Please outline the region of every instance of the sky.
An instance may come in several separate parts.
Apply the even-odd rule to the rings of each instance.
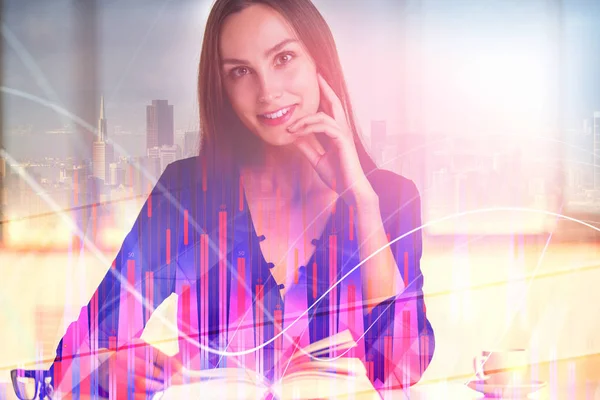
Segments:
[[[515,132],[549,129],[561,115],[563,125],[580,127],[583,118],[600,109],[600,93],[596,68],[600,51],[600,6],[594,0],[527,0],[405,0],[314,0],[333,31],[354,105],[363,131],[368,134],[370,119],[386,119],[390,133],[456,131],[478,133],[489,130]],[[98,44],[97,48],[98,74],[95,86],[75,77],[82,59],[93,56],[93,48],[76,34],[76,22],[81,21],[79,0],[5,0],[2,17],[3,53],[3,100],[6,131],[10,134],[16,125],[31,124],[36,132],[59,128],[69,120],[41,103],[51,103],[77,115],[80,98],[92,89],[97,96],[104,95],[109,132],[118,124],[125,130],[141,133],[145,131],[145,106],[153,99],[166,99],[175,106],[175,129],[192,130],[197,128],[196,76],[203,29],[211,2],[202,0],[102,0],[97,2]],[[96,125],[95,119],[89,116],[89,124]]]

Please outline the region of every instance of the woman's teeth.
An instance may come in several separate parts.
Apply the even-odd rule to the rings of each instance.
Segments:
[[[287,113],[291,107],[287,107],[287,108],[280,110],[277,112],[270,114],[263,114],[262,116],[266,118],[273,119],[279,118]]]

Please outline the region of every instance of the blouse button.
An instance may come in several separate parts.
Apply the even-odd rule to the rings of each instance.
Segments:
[[[257,239],[261,242],[265,240],[266,238],[264,234],[257,237]]]
[[[319,244],[320,241],[317,239],[312,239],[311,242],[311,244],[315,245],[315,246]]]
[[[278,285],[278,289],[284,289],[285,285],[283,283]]]
[[[271,262],[270,261],[267,265],[269,269],[271,269],[275,267],[275,264]]]

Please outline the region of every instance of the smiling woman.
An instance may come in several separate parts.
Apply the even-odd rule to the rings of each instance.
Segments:
[[[287,133],[281,125],[293,118],[297,119],[303,116],[316,113],[319,106],[320,97],[318,83],[316,79],[316,64],[280,14],[266,6],[258,5],[247,9],[244,13],[232,15],[223,26],[220,44],[220,53],[223,60],[224,88],[233,110],[245,126],[267,144],[281,145],[290,143],[297,138]],[[261,48],[268,43],[266,52]]]
[[[207,147],[206,154],[221,160],[222,166],[231,166],[234,159],[247,162],[264,160],[269,147],[263,144],[279,146],[292,143],[296,138],[286,133],[285,128],[299,118],[322,111],[317,73],[321,74],[339,96],[347,115],[362,167],[367,173],[377,167],[366,153],[357,131],[345,81],[341,73],[341,68],[332,34],[318,11],[310,2],[292,2],[264,1],[257,2],[233,1],[215,3],[205,30],[199,72],[198,92],[201,116],[201,127]],[[273,120],[265,118],[265,114],[280,111],[287,107],[292,107],[285,118]],[[322,145],[318,137],[303,138],[301,142],[309,141],[315,146]]]
[[[396,389],[417,383],[431,361],[435,347],[433,330],[425,315],[420,264],[422,249],[420,196],[413,182],[376,166],[360,141],[332,33],[310,0],[216,0],[209,16],[201,52],[198,85],[202,139],[200,155],[170,164],[151,193],[110,269],[90,302],[63,337],[50,373],[29,376],[53,377],[57,392],[106,397],[112,390],[143,398],[169,386],[193,382],[200,376],[196,371],[235,367],[262,375],[270,387],[284,380],[290,358],[297,350],[339,334],[351,336],[354,348],[306,354],[309,361],[333,361],[330,356],[353,358],[361,365],[372,389]],[[180,340],[174,355],[144,344],[142,332],[155,309],[175,293],[179,294],[177,318]],[[81,362],[83,354],[92,355],[93,363]],[[320,398],[332,395],[331,388],[323,388]],[[319,363],[308,364],[319,370]]]

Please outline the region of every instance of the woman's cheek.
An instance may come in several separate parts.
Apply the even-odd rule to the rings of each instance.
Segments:
[[[233,107],[240,111],[244,110],[250,107],[252,107],[252,103],[251,99],[253,94],[253,88],[246,83],[241,82],[231,87],[230,94],[231,103],[236,105]]]
[[[308,105],[316,102],[317,106],[320,99],[320,91],[315,67],[307,63],[304,63],[290,70],[289,82],[295,93],[301,93],[305,103]]]
[[[243,82],[236,82],[231,85],[231,92],[233,97],[238,101],[243,97],[244,90],[244,86]]]
[[[293,83],[294,85],[301,84],[305,84],[306,79],[310,77],[309,71],[303,63],[297,63],[289,66],[284,70],[285,80],[287,82]]]

